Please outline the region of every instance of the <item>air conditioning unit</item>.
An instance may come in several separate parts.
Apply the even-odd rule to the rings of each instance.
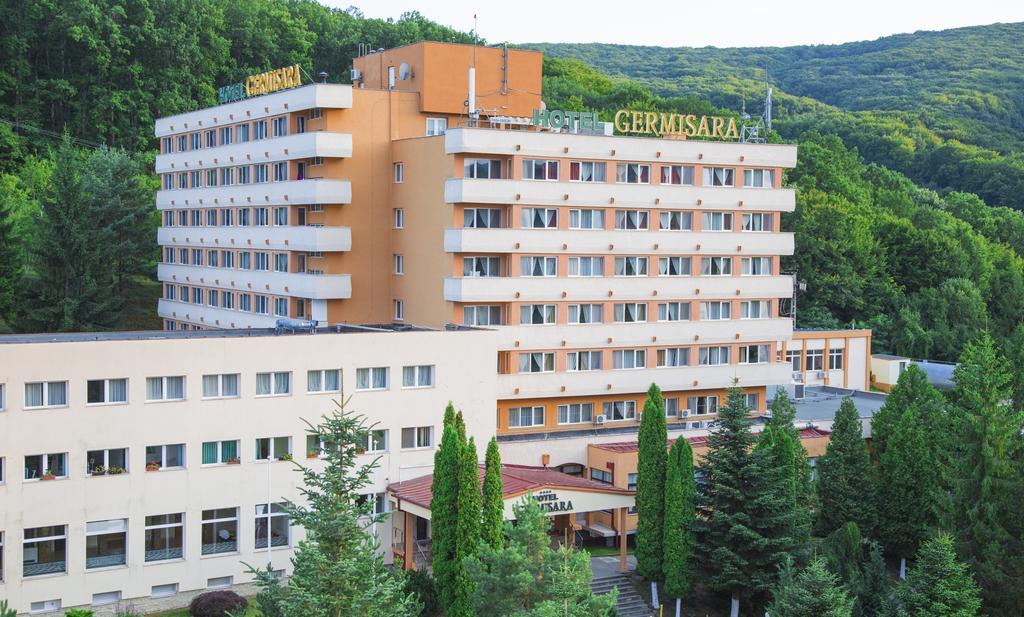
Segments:
[[[605,424],[606,418],[604,415],[597,415],[594,419],[594,424],[597,425],[601,425]]]
[[[802,384],[798,384],[794,386],[794,398],[799,400],[804,398],[804,392],[805,386]]]
[[[686,409],[681,411],[681,417],[686,418],[690,416],[690,410]]]
[[[827,376],[826,375],[825,371],[821,371],[817,372],[817,378],[819,379],[823,379]]]
[[[354,82],[355,81],[362,79],[362,74],[360,70],[353,67],[350,71],[350,80]]]
[[[803,373],[799,371],[795,371],[793,372],[792,373],[792,381],[799,383],[803,383]]]

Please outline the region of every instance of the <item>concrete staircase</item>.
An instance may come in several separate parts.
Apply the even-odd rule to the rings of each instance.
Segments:
[[[596,594],[603,594],[609,592],[612,588],[617,587],[619,592],[616,609],[618,617],[650,617],[655,613],[637,591],[628,576],[620,575],[608,576],[593,579],[591,585],[592,591]]]

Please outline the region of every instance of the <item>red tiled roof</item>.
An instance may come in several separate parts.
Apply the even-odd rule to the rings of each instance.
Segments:
[[[626,489],[584,478],[563,473],[550,468],[507,464],[502,464],[502,492],[505,499],[529,492],[550,488],[561,488],[595,492],[631,494],[635,492]],[[390,484],[387,490],[399,499],[429,509],[432,498],[432,486],[433,476],[430,474],[406,481]],[[478,465],[478,476],[482,485],[485,470],[484,465]]]
[[[630,441],[628,442],[617,442],[598,444],[591,444],[595,447],[600,449],[618,453],[638,452],[638,441]],[[819,428],[812,427],[800,429],[800,439],[809,439],[822,437],[826,437],[831,433]],[[707,445],[708,435],[700,435],[686,438],[692,447],[702,447]],[[675,440],[670,438],[667,443],[668,447],[671,447]]]

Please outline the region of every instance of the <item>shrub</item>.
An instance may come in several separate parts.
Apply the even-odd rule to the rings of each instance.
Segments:
[[[10,609],[8,606],[7,600],[0,600],[0,617],[16,617],[16,612],[14,609]]]
[[[77,608],[69,609],[64,613],[65,617],[93,617],[94,611],[89,609]]]
[[[414,595],[422,607],[419,613],[419,617],[435,617],[441,613],[435,581],[427,570],[412,570],[405,573],[405,592]]]
[[[233,591],[222,590],[203,593],[194,598],[189,607],[189,616],[194,617],[228,617],[229,613],[244,611],[247,605],[247,600]]]

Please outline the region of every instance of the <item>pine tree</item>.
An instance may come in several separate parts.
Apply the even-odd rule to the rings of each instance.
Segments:
[[[854,601],[848,595],[839,582],[836,576],[829,571],[821,559],[813,559],[806,569],[796,574],[791,563],[787,563],[783,570],[780,582],[773,593],[773,599],[767,611],[770,615],[781,617],[850,617]]]
[[[783,388],[777,388],[770,405],[772,413],[769,425],[774,431],[785,430],[796,446],[795,455],[793,462],[797,501],[803,508],[811,508],[814,504],[814,493],[807,453],[800,438],[800,430],[795,426],[796,414],[795,407]]]
[[[481,497],[478,458],[474,440],[471,436],[461,451],[458,472],[458,510],[456,524],[456,544],[454,562],[455,574],[453,578],[455,586],[453,602],[446,613],[450,617],[473,617],[472,604],[473,587],[471,578],[466,569],[466,560],[476,554],[481,538],[480,532],[481,520]]]
[[[805,452],[797,437],[793,437],[794,431],[787,430],[786,426],[776,427],[769,425],[761,432],[755,449],[759,455],[763,455],[769,466],[773,468],[780,478],[782,490],[777,496],[785,498],[780,502],[789,514],[792,526],[785,534],[797,545],[806,544],[810,531],[810,512],[800,501],[801,497],[800,479],[797,466],[802,458],[797,451]]]
[[[870,500],[873,490],[873,470],[868,449],[863,437],[862,424],[852,399],[845,397],[835,415],[830,440],[825,453],[818,461],[817,468],[818,515],[817,532],[825,536],[848,522],[856,523],[860,529],[870,534],[873,527],[873,505]]]
[[[668,454],[664,500],[664,529],[663,538],[664,554],[662,566],[665,593],[672,598],[684,598],[689,592],[693,584],[694,557],[695,487],[692,449],[686,437],[680,436],[675,441]]]
[[[17,301],[21,294],[23,271],[22,259],[18,241],[15,237],[13,213],[1,194],[0,196],[0,321],[10,326],[15,319],[13,312],[17,306]]]
[[[636,547],[637,573],[651,581],[661,580],[662,574],[662,537],[664,529],[664,502],[667,447],[667,429],[663,398],[657,385],[651,383],[644,406],[638,435],[638,469],[636,503],[637,515]]]
[[[443,435],[435,455],[431,507],[432,563],[441,607],[450,607],[454,600],[455,580],[456,534],[458,511],[459,488],[458,481],[460,456],[464,448],[459,431],[457,417],[453,406],[450,402],[445,410]]]
[[[848,522],[837,529],[824,539],[820,546],[820,553],[828,569],[835,574],[854,600],[853,611],[854,617],[888,617],[889,577],[880,546],[876,542],[866,544],[856,523]]]
[[[898,617],[976,617],[981,606],[980,590],[968,571],[967,566],[957,561],[952,538],[947,535],[940,535],[923,543],[917,553],[915,564],[910,570],[905,581],[898,586],[895,593]]]
[[[496,438],[492,437],[487,448],[485,458],[485,475],[483,489],[481,535],[482,540],[493,549],[501,549],[504,544],[503,528],[504,516],[504,505],[502,493],[502,482],[500,454]]]

